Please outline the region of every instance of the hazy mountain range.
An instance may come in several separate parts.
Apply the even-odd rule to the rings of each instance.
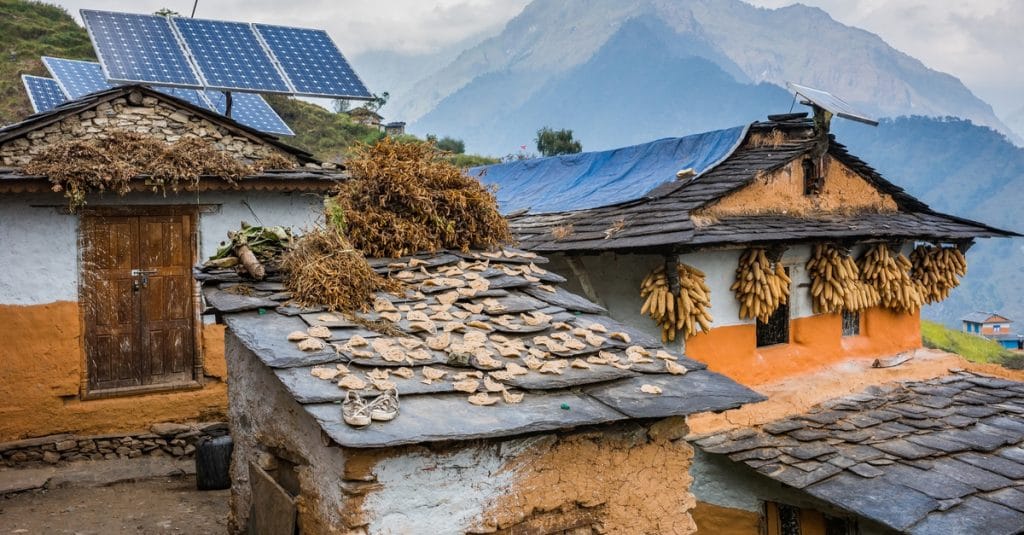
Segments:
[[[833,122],[839,139],[890,178],[938,209],[1015,230],[1024,230],[1016,217],[1024,183],[1024,150],[1009,141],[1020,141],[1010,128],[1024,133],[1024,109],[1003,121],[954,76],[933,70],[866,31],[840,24],[822,10],[801,5],[772,10],[754,7],[738,0],[643,0],[632,2],[609,0],[535,0],[496,34],[434,54],[401,60],[363,55],[354,59],[368,81],[390,91],[393,99],[384,110],[390,120],[406,120],[415,134],[435,133],[463,138],[469,150],[503,156],[526,144],[532,152],[535,131],[543,126],[572,128],[588,151],[737,125],[789,110],[795,103],[784,82],[793,81],[833,91],[865,113],[879,117],[904,117],[884,121],[877,129],[840,120]],[[990,240],[981,242],[969,252],[970,275],[948,301],[925,309],[925,316],[952,324],[965,313],[976,309],[998,310],[1024,322],[1024,240]]]

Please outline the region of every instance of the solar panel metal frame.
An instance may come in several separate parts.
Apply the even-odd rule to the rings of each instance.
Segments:
[[[291,81],[252,23],[211,19],[200,19],[181,17],[169,17],[171,28],[186,56],[203,85],[202,90],[209,90],[256,93],[295,94],[294,87]],[[203,70],[194,51],[175,22],[175,20],[197,20],[205,22],[239,24],[246,26],[260,48],[260,52],[266,56],[271,66],[284,83],[287,89],[281,90],[258,88],[247,88],[228,86],[212,85]]]
[[[51,60],[62,62],[86,64],[92,66],[96,66],[100,68],[101,77],[105,87],[92,92],[96,92],[112,88],[114,85],[105,78],[105,74],[102,70],[102,64],[98,62],[85,60],[77,60],[47,56],[42,56],[41,60],[46,68],[67,98],[69,100],[74,100],[91,93],[87,93],[77,94],[77,92],[71,90],[69,86],[65,84],[64,77],[57,72],[56,64],[51,65]]]
[[[60,86],[55,79],[26,74],[22,74],[21,77],[30,101],[34,113],[40,113],[49,111],[59,106],[68,101],[67,95]],[[62,101],[58,103],[54,106],[46,109],[41,109],[35,97],[31,85],[30,87],[29,79],[43,80],[44,81],[51,82],[53,86],[62,97]]]
[[[319,98],[371,101],[375,98],[342,51],[338,48],[337,44],[325,30],[314,28],[306,28],[293,26],[257,23],[251,23],[253,30],[265,48],[267,52],[274,60],[282,74],[295,91],[292,95]],[[264,26],[306,31],[318,31],[326,35],[333,48],[345,62],[352,74],[367,92],[367,96],[356,96],[332,94],[301,92],[288,74],[283,64],[259,30],[259,26]]]
[[[873,126],[877,126],[880,122],[854,110],[852,106],[842,99],[826,91],[806,86],[792,82],[786,82],[787,88],[793,91],[797,94],[805,98],[812,104],[831,112],[833,115]]]
[[[204,89],[202,77],[194,65],[194,61],[189,55],[169,18],[162,16],[99,10],[81,9],[79,12],[84,25],[89,35],[103,72],[108,82],[113,83],[136,84],[136,83],[193,89]],[[90,24],[86,13],[103,13],[144,17],[156,17],[164,20],[174,41],[185,60],[189,70],[197,80],[198,84],[186,84],[170,82],[159,80],[143,80],[123,79],[112,77],[106,65],[106,61],[93,29]]]

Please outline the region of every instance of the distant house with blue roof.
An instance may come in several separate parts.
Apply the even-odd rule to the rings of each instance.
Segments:
[[[991,312],[972,312],[961,319],[964,332],[976,334],[997,342],[1005,348],[1013,350],[1024,349],[1024,335],[1015,333],[1011,325],[1013,321],[1001,315]]]

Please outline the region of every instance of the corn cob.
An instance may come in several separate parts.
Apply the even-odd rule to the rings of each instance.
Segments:
[[[781,263],[771,264],[764,248],[750,248],[740,258],[736,273],[736,279],[731,288],[740,304],[740,318],[755,318],[766,322],[779,306],[788,302],[791,281]]]
[[[684,264],[678,264],[680,291],[678,295],[672,294],[664,266],[660,266],[651,272],[642,282],[640,295],[644,302],[641,308],[641,314],[648,314],[661,328],[663,342],[670,342],[675,340],[677,333],[682,332],[685,339],[694,336],[697,332],[698,327],[705,332],[709,332],[712,319],[710,312],[710,290],[705,283],[705,275],[702,271]]]

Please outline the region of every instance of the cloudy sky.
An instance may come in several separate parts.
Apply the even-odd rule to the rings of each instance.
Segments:
[[[1024,106],[1024,69],[1020,64],[1024,51],[1024,0],[972,0],[968,2],[924,0],[801,0],[806,4],[821,7],[841,22],[877,33],[891,45],[923,61],[927,66],[959,77],[979,96],[994,105],[998,114],[1009,114]],[[310,0],[200,0],[196,17],[261,21],[326,28],[348,55],[356,55],[367,50],[386,49],[412,53],[423,52],[482,34],[496,33],[505,22],[519,13],[530,0],[347,0],[330,2]],[[82,7],[140,12],[151,12],[165,6],[186,15],[192,10],[193,0],[71,0],[56,2],[75,14]],[[766,7],[778,7],[791,4],[793,0],[746,0],[753,4]]]

